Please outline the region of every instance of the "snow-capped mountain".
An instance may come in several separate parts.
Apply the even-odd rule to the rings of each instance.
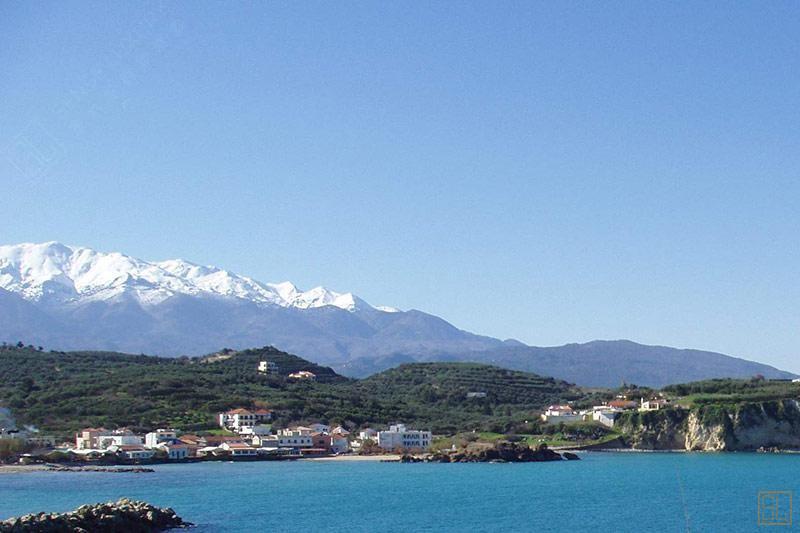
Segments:
[[[339,293],[320,286],[303,292],[290,282],[276,283],[264,283],[213,266],[202,266],[179,259],[156,262],[149,262],[118,253],[102,253],[88,248],[68,246],[55,242],[0,246],[0,288],[19,294],[27,300],[51,305],[76,304],[109,300],[123,296],[131,297],[144,306],[155,306],[176,295],[209,296],[241,299],[261,305],[306,309],[331,306],[353,312],[359,309],[374,309],[387,312],[396,311],[392,308],[381,307],[375,308],[351,293]]]
[[[59,349],[106,349],[167,355],[201,355],[224,347],[241,348],[270,344],[321,363],[338,364],[353,358],[399,352],[417,354],[435,351],[471,351],[503,344],[498,340],[461,331],[440,318],[417,311],[402,311],[388,306],[374,307],[351,293],[339,293],[320,286],[303,292],[290,282],[266,283],[216,267],[202,266],[180,259],[152,262],[117,253],[103,253],[88,248],[49,243],[0,246],[0,340],[12,342],[20,340]]]
[[[339,293],[319,287],[303,292],[290,283],[264,283],[215,267],[202,266],[181,260],[150,262],[117,253],[109,253],[52,243],[0,246],[0,341],[29,343],[59,350],[109,350],[170,356],[206,354],[227,347],[236,349],[272,345],[350,375],[363,375],[411,361],[478,361],[535,372],[593,386],[616,386],[622,381],[654,386],[717,377],[747,377],[757,374],[781,379],[794,376],[768,366],[715,353],[640,345],[626,341],[601,342],[546,348],[529,347],[517,341],[503,341],[461,330],[440,318],[417,310],[402,311],[388,307],[373,307],[351,293]]]

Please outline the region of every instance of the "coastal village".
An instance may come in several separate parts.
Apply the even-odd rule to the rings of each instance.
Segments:
[[[206,421],[187,430],[177,425],[122,427],[88,427],[81,429],[67,442],[64,434],[49,435],[31,426],[18,428],[9,408],[0,408],[0,462],[128,464],[225,460],[280,460],[355,455],[431,456],[446,450],[454,453],[461,449],[479,450],[503,441],[514,442],[524,441],[533,446],[552,445],[566,449],[624,446],[619,418],[625,412],[646,413],[667,409],[680,412],[689,409],[691,400],[681,395],[624,385],[616,391],[608,391],[581,399],[553,404],[530,412],[532,423],[519,424],[530,430],[516,434],[512,431],[483,433],[470,427],[458,428],[441,434],[435,443],[431,429],[410,426],[398,421],[377,426],[368,419],[360,424],[338,420],[287,416],[284,410],[255,397],[245,397],[226,409],[206,416]],[[273,378],[300,386],[323,381],[325,376],[311,372],[318,367],[302,366],[286,370],[275,361],[258,358],[247,364],[249,371],[258,376]],[[487,389],[466,388],[458,393],[465,402],[485,401]],[[764,380],[763,376],[755,376],[750,383],[784,386],[792,380]],[[202,361],[229,360],[233,355],[224,352]]]
[[[408,428],[402,422],[382,429],[368,427],[352,432],[341,426],[332,427],[320,422],[274,429],[271,424],[273,413],[268,409],[236,408],[217,414],[216,420],[220,430],[210,434],[193,434],[170,428],[158,428],[144,434],[137,434],[128,429],[84,428],[76,434],[74,442],[56,444],[54,438],[8,428],[0,428],[0,438],[23,440],[37,447],[39,456],[59,452],[72,459],[88,462],[119,459],[125,462],[175,461],[228,459],[273,460],[361,453],[374,453],[417,454],[429,451],[433,442],[431,431]],[[550,424],[571,424],[590,421],[612,428],[618,415],[627,410],[652,411],[672,406],[669,398],[657,397],[636,401],[621,397],[590,409],[578,410],[567,404],[549,406],[540,416],[543,423]],[[309,371],[301,379],[314,379]],[[24,454],[22,459],[31,458],[31,454]]]
[[[182,431],[178,428],[155,428],[143,434],[124,428],[84,428],[75,435],[74,442],[57,443],[55,438],[41,435],[37,432],[9,427],[0,428],[0,439],[18,439],[35,451],[19,455],[22,461],[54,457],[54,453],[67,461],[132,463],[232,459],[255,460],[273,460],[333,456],[348,454],[421,454],[429,451],[434,440],[431,431],[412,428],[400,423],[381,428],[365,427],[357,429],[317,422],[278,428],[273,427],[273,411],[264,407],[255,408],[237,407],[217,414],[215,420],[218,430],[198,434]],[[590,423],[612,428],[618,415],[628,410],[651,411],[673,406],[671,400],[661,395],[634,400],[625,395],[619,395],[614,399],[588,409],[577,409],[569,404],[551,405],[540,414],[541,422],[546,425]],[[259,361],[257,369],[258,374],[275,374],[280,370],[274,361]],[[287,378],[293,380],[316,380],[314,372],[303,370],[288,374]],[[472,391],[467,397],[476,398],[481,392]]]
[[[0,419],[0,440],[14,440],[35,451],[19,454],[22,462],[57,456],[67,461],[131,463],[227,459],[272,460],[333,456],[356,453],[371,454],[424,453],[430,449],[433,439],[431,431],[408,428],[404,423],[398,423],[382,428],[365,427],[355,432],[342,427],[317,422],[280,428],[273,428],[273,413],[270,409],[238,407],[216,414],[215,419],[218,430],[198,434],[182,432],[179,428],[156,428],[144,434],[137,433],[127,428],[85,428],[77,432],[72,442],[58,442],[56,437],[42,435],[34,429],[17,429],[8,415]],[[277,374],[280,370],[274,361],[260,361],[257,368],[258,374]],[[313,372],[302,370],[286,375],[289,380],[317,380]]]

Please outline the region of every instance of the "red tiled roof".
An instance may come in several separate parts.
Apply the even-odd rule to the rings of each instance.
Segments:
[[[221,444],[224,442],[230,442],[228,443],[237,442],[241,442],[241,438],[237,436],[215,435],[209,435],[204,438],[207,444],[211,445],[212,444]]]
[[[612,407],[626,407],[631,406],[636,404],[636,402],[628,400],[614,400],[608,403]]]
[[[229,448],[238,449],[253,449],[249,445],[239,442],[229,442],[227,444]]]
[[[229,410],[226,414],[232,415],[237,414],[253,414],[252,412],[246,409],[242,408],[236,408],[238,409]]]

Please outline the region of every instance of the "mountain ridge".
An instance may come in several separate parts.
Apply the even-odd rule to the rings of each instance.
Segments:
[[[553,376],[583,385],[615,386],[624,381],[653,386],[720,377],[748,377],[758,373],[774,379],[795,377],[771,366],[712,352],[647,346],[625,341],[599,341],[555,347],[532,347],[512,339],[502,340],[465,331],[441,318],[421,311],[374,307],[352,293],[340,293],[319,287],[303,292],[291,283],[264,283],[217,267],[202,266],[184,260],[146,261],[115,252],[107,253],[52,242],[0,246],[0,340],[14,343],[19,340],[61,350],[104,350],[172,356],[208,354],[223,348],[241,349],[269,344],[354,376],[365,376],[405,362],[446,361],[475,361]]]

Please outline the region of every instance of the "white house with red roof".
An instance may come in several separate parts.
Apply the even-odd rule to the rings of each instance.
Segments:
[[[220,445],[218,449],[223,450],[229,452],[232,457],[253,456],[257,455],[257,450],[249,445],[242,442],[225,442]]]

